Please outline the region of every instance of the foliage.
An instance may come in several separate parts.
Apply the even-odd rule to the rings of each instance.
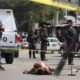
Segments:
[[[48,20],[48,19],[52,19],[54,15],[53,12],[54,14],[53,7],[46,6],[41,4],[33,3],[28,0],[0,0],[0,7],[1,9],[6,8],[7,9],[8,8],[13,9],[15,15],[18,25],[18,30],[20,31],[24,30],[22,31],[30,31],[28,30],[32,29],[32,27],[35,21],[36,22],[44,22]]]

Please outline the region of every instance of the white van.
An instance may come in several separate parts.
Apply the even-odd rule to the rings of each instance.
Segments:
[[[6,62],[7,64],[8,62],[8,64],[13,62],[14,56],[17,57],[18,57],[19,53],[18,46],[19,48],[19,36],[17,32],[17,29],[14,16],[13,13],[14,12],[10,9],[0,9],[0,20],[2,24],[2,26],[5,30],[2,35],[2,38],[0,40],[0,46],[2,54],[4,54],[4,55]]]

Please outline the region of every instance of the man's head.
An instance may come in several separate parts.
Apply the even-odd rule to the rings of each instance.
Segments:
[[[43,68],[38,68],[35,74],[40,75],[44,75],[44,71],[45,72]]]
[[[46,25],[43,25],[41,29],[42,32],[47,32],[47,28]]]
[[[69,24],[67,25],[72,26],[73,25],[73,21],[72,20],[68,20],[66,24]]]

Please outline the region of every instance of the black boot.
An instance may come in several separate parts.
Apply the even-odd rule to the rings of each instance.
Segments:
[[[31,51],[29,51],[29,57],[31,60]]]
[[[36,59],[35,55],[35,51],[33,51],[33,58]]]

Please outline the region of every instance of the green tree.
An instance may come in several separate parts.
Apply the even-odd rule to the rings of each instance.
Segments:
[[[0,8],[3,9],[3,8],[8,9],[13,9],[16,20],[18,24],[18,27],[17,27],[19,31],[30,31],[28,30],[32,29],[32,27],[35,21],[36,22],[40,22],[38,23],[43,22],[44,22],[48,20],[49,19],[53,19],[53,16],[55,16],[54,13],[55,15],[54,11],[55,12],[53,8],[53,7],[48,6],[44,5],[31,2],[29,1],[31,0],[0,0]]]

